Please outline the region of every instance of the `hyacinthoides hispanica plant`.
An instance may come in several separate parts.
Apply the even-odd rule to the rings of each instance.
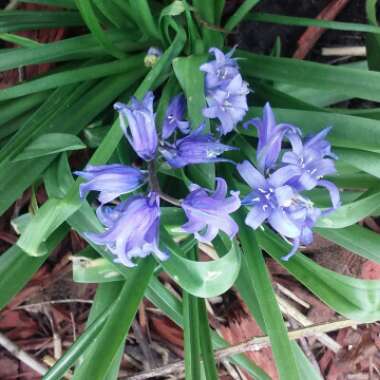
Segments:
[[[143,296],[184,330],[186,378],[193,379],[218,379],[214,350],[229,346],[209,325],[205,299],[220,295],[232,288],[238,292],[264,333],[269,336],[280,379],[321,379],[295,341],[290,341],[270,281],[263,256],[264,251],[338,314],[364,323],[380,320],[380,282],[355,279],[326,269],[299,251],[311,242],[315,232],[361,256],[380,262],[378,252],[379,236],[357,223],[365,217],[378,214],[380,163],[379,157],[380,135],[378,109],[350,110],[337,107],[336,102],[356,98],[380,102],[379,43],[374,0],[367,1],[368,25],[261,14],[254,10],[258,0],[247,0],[230,15],[223,15],[224,1],[131,1],[37,0],[33,2],[62,6],[62,10],[33,13],[22,11],[2,12],[2,38],[22,47],[2,52],[1,71],[46,62],[57,62],[55,70],[36,79],[0,91],[0,167],[0,209],[4,213],[27,188],[43,184],[49,198],[39,209],[33,201],[29,211],[11,222],[21,236],[16,244],[0,256],[0,300],[3,307],[17,294],[72,228],[84,237],[90,245],[73,257],[73,280],[78,282],[99,284],[85,331],[42,378],[58,380],[72,367],[75,379],[116,380],[127,334]],[[226,47],[239,23],[245,19],[366,32],[368,62],[334,66],[279,57],[278,49],[268,56]],[[13,33],[22,30],[86,25],[90,33],[42,45]],[[270,379],[261,368],[241,354],[227,358],[256,379]],[[77,170],[75,181],[68,159],[70,152],[85,148],[95,149],[90,161]],[[160,282],[160,272],[167,272],[183,291],[179,300]],[[211,252],[214,260],[198,261],[199,250]]]

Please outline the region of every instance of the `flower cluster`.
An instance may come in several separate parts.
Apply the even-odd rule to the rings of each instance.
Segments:
[[[243,79],[240,73],[236,60],[232,58],[233,50],[225,55],[217,48],[211,48],[210,52],[214,54],[216,60],[201,65],[200,70],[205,72],[205,78],[206,98],[208,107],[203,110],[203,115],[208,118],[214,119],[215,118],[219,120],[220,124],[217,128],[220,133],[224,135],[232,131],[238,122],[242,121],[248,109],[247,100],[247,94],[249,93],[248,84]]]
[[[183,231],[193,234],[200,242],[211,242],[221,231],[231,239],[238,233],[238,226],[230,214],[239,209],[243,205],[250,209],[245,223],[254,229],[266,222],[283,237],[293,242],[293,249],[285,259],[292,255],[301,244],[309,244],[312,240],[312,228],[319,217],[339,206],[339,192],[335,185],[322,177],[335,172],[335,157],[326,138],[329,128],[303,140],[299,128],[289,124],[277,124],[269,103],[264,108],[263,117],[250,120],[244,124],[245,128],[256,126],[258,134],[257,167],[247,161],[237,164],[237,170],[252,190],[240,201],[239,192],[233,191],[228,195],[227,182],[222,178],[217,178],[215,191],[204,189],[195,184],[189,185],[189,194],[181,201],[162,193],[155,172],[155,162],[163,159],[172,168],[177,169],[193,164],[224,162],[236,163],[221,156],[224,152],[238,149],[220,142],[220,136],[232,131],[247,113],[248,84],[242,79],[236,60],[232,58],[233,50],[225,55],[219,49],[213,48],[209,51],[215,56],[214,60],[201,65],[200,70],[205,73],[205,90],[207,106],[203,111],[204,118],[217,119],[218,125],[214,126],[219,133],[219,138],[205,129],[205,125],[193,126],[186,119],[186,100],[183,94],[178,94],[168,103],[160,134],[154,111],[154,95],[149,91],[141,101],[133,97],[129,104],[115,103],[114,108],[119,113],[120,125],[129,143],[136,153],[147,165],[147,170],[120,164],[90,166],[74,173],[87,181],[80,185],[80,195],[83,199],[91,191],[98,192],[99,206],[96,211],[97,217],[106,229],[101,233],[86,233],[86,237],[96,244],[102,245],[115,255],[115,261],[130,267],[136,265],[134,259],[153,254],[160,260],[168,259],[168,254],[159,245],[160,213],[160,198],[182,208],[188,220],[182,227]],[[333,207],[323,211],[315,207],[303,192],[318,186],[324,187],[329,191]],[[147,192],[134,195],[129,194],[147,185]],[[149,54],[160,60],[160,53],[153,49]],[[283,149],[284,139],[291,149]]]
[[[242,200],[242,204],[250,208],[245,223],[255,230],[266,221],[275,230],[285,238],[293,241],[292,251],[282,259],[287,260],[296,252],[300,245],[306,245],[311,243],[313,239],[312,228],[319,217],[339,207],[340,201],[339,191],[333,183],[321,178],[335,172],[335,156],[331,151],[331,145],[325,138],[330,129],[326,128],[317,135],[302,139],[300,129],[288,124],[276,124],[275,117],[269,104],[265,104],[262,119],[254,119],[245,124],[246,128],[252,123],[258,130],[257,169],[248,160],[237,165],[238,172],[251,189],[248,195]],[[331,208],[323,211],[313,206],[313,202],[305,195],[305,191],[310,190],[318,186],[324,187],[329,191],[332,204]],[[282,144],[286,136],[292,149],[281,151]]]

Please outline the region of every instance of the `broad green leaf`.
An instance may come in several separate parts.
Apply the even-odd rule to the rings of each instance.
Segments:
[[[78,26],[83,25],[83,21],[78,12],[58,11],[25,11],[18,10],[14,11],[0,11],[0,32],[4,33],[27,30],[34,29],[39,29],[63,27]]]
[[[301,87],[309,87],[328,91],[333,88],[347,94],[348,96],[376,101],[380,101],[380,73],[372,71],[366,71],[343,67],[329,65],[307,61],[299,60],[288,58],[281,58],[259,55],[240,50],[238,50],[235,56],[245,58],[238,61],[244,75],[275,81],[297,85]]]
[[[29,47],[27,48],[39,46],[42,44],[32,39],[20,36],[16,34],[4,33],[0,33],[0,38],[1,40],[9,42],[22,47]]]
[[[41,135],[33,141],[19,154],[13,159],[14,162],[33,159],[44,156],[51,155],[62,152],[69,151],[85,149],[86,147],[78,137],[74,135],[61,133],[51,133],[49,134]]]
[[[103,283],[119,281],[123,280],[123,278],[118,271],[116,266],[108,260],[103,258],[93,259],[84,258],[73,256],[73,280],[78,283]]]
[[[108,308],[112,307],[112,305],[115,301],[120,293],[123,284],[124,283],[120,282],[115,284],[102,284],[97,287],[96,293],[94,298],[94,302],[92,306],[86,323],[86,327],[90,326],[93,322],[103,314]],[[105,380],[116,380],[118,375],[121,356],[124,350],[124,344],[121,353],[114,360],[111,367],[112,372],[116,371],[116,376],[112,377],[111,378],[112,374],[108,373]],[[92,358],[87,358],[91,348],[97,344],[95,339],[95,341],[86,351],[83,357],[79,359],[78,367],[80,367],[80,364]],[[76,370],[73,379],[78,378]]]
[[[314,26],[320,28],[344,31],[350,31],[380,34],[380,28],[376,26],[358,23],[346,22],[332,21],[319,19],[315,18],[297,17],[288,16],[276,14],[268,13],[254,12],[249,14],[245,19],[249,20],[274,24],[288,25],[299,26],[306,26],[304,27]]]
[[[212,343],[211,333],[208,318],[208,312],[206,308],[205,300],[198,298],[199,326],[199,332],[200,348],[201,354],[203,361],[203,366],[205,373],[206,380],[218,380],[218,373],[215,361]]]
[[[140,68],[143,60],[143,55],[137,55],[135,56],[131,56],[126,59],[117,61],[78,68],[73,69],[54,74],[46,75],[44,77],[32,80],[26,83],[19,84],[0,91],[0,101],[14,98],[66,85],[73,83],[124,73]]]
[[[49,62],[54,62],[65,61],[71,59],[80,59],[100,56],[104,56],[107,52],[104,47],[100,45],[92,35],[88,34],[42,45],[34,48],[24,48],[12,49],[2,53],[2,58],[0,64],[0,71],[4,71],[9,69],[21,67],[28,65]],[[149,42],[145,41],[141,41],[135,30],[127,31],[131,38],[125,39],[125,32],[113,30],[104,32],[112,42],[122,50],[126,52],[138,51],[149,46]]]
[[[353,225],[351,226],[339,229],[319,228],[315,229],[320,235],[329,240],[336,243],[345,248],[361,256],[374,261],[380,263],[380,253],[379,249],[380,245],[380,235],[370,230],[359,225]]]
[[[112,42],[104,31],[93,8],[91,0],[75,0],[78,8],[87,26],[90,30],[96,39],[105,49],[108,52],[115,57],[120,59],[125,58],[125,54]]]
[[[28,3],[43,4],[57,6],[71,9],[76,9],[75,1],[73,0],[22,0],[19,2]]]
[[[352,166],[370,174],[376,177],[380,178],[380,154],[376,153],[369,152],[351,149],[347,149],[337,148],[339,149],[334,149],[334,153],[337,154],[338,158],[343,161]]]
[[[275,295],[262,253],[258,246],[254,232],[245,225],[244,221],[245,215],[241,211],[237,218],[239,226],[239,235],[243,251],[247,258],[256,290],[257,299],[264,321],[266,329],[271,341],[272,349],[276,362],[279,373],[281,379],[285,380],[289,379],[301,379],[296,363],[295,358],[291,354],[291,348],[283,318],[276,300]]]
[[[33,258],[29,256],[18,247],[14,245],[6,251],[0,256],[0,310],[6,306],[11,300],[27,283],[46,260],[48,256],[47,255],[37,258]],[[52,235],[46,243],[47,249],[47,253],[52,252],[53,250],[63,238],[67,234],[68,230],[66,226],[62,226]]]
[[[274,233],[266,228],[265,232],[257,231],[257,234],[260,246],[267,252],[282,266],[288,270],[291,274],[308,288],[313,293],[330,307],[347,318],[362,322],[369,323],[376,321],[380,319],[380,281],[362,280],[343,275],[322,267],[306,257],[302,253],[298,253],[288,261],[285,261],[280,258],[290,251],[290,246]]]
[[[204,262],[200,262],[187,259],[181,251],[180,246],[176,245],[167,232],[163,230],[161,232],[161,242],[167,248],[170,253],[170,258],[161,263],[164,268],[179,285],[188,292],[198,297],[207,298],[219,295],[227,291],[234,283],[239,273],[241,261],[240,253],[236,241],[232,241],[232,246],[230,252],[220,259]]]
[[[200,335],[199,316],[200,318],[198,299],[194,296],[185,291],[183,293],[183,318],[184,340],[184,346],[185,368],[186,380],[199,379],[201,378]],[[193,248],[188,257],[195,261],[197,257],[196,249]]]
[[[228,20],[224,27],[225,31],[231,32],[246,16],[254,6],[258,4],[261,0],[245,0],[243,3]]]
[[[86,328],[85,332],[79,337],[76,340],[59,360],[49,370],[40,380],[56,380],[61,378],[65,374],[68,369],[74,365],[79,358],[85,351],[98,335],[112,311],[115,309],[115,302],[112,307],[106,308],[104,312]]]
[[[361,220],[370,215],[379,208],[380,197],[380,193],[376,193],[360,199],[348,204],[342,206],[327,216],[319,219],[316,224],[316,227],[325,228],[343,228],[354,224]]]
[[[92,346],[86,356],[87,360],[83,361],[81,365],[76,371],[76,378],[81,379],[104,380],[106,375],[112,364],[113,359],[117,353],[121,345],[125,340],[132,322],[155,267],[155,263],[152,257],[148,257],[141,261],[136,268],[131,271],[110,313],[108,318],[96,339],[96,344]]]

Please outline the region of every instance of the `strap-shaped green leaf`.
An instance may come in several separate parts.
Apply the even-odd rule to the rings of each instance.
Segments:
[[[75,0],[78,8],[86,24],[94,36],[97,40],[109,53],[115,57],[120,59],[125,57],[125,53],[112,43],[112,42],[104,32],[92,4],[91,0]]]
[[[361,220],[370,215],[379,208],[380,196],[380,192],[365,197],[348,204],[343,205],[335,211],[328,215],[322,218],[318,219],[316,226],[322,228],[343,228],[354,224]]]
[[[239,235],[243,251],[246,256],[255,288],[258,302],[267,332],[271,341],[272,349],[281,380],[291,379],[302,379],[298,370],[296,363],[295,358],[291,353],[291,347],[284,321],[275,297],[270,278],[262,253],[258,246],[255,234],[244,222],[245,215],[241,210],[236,218],[239,225]]]
[[[71,134],[57,133],[48,133],[38,137],[33,141],[18,155],[13,159],[14,162],[32,159],[40,157],[54,154],[62,152],[69,151],[85,149],[86,147],[80,139],[80,138],[76,136]]]
[[[302,253],[298,253],[288,261],[281,260],[282,256],[289,252],[290,246],[274,233],[266,228],[265,232],[257,231],[257,234],[260,246],[274,258],[280,265],[284,267],[310,290],[333,309],[344,316],[358,321],[370,323],[380,319],[380,281],[361,280],[340,274],[322,267],[306,257]]]
[[[227,291],[234,283],[239,273],[241,261],[240,252],[237,242],[233,239],[232,246],[228,254],[221,258],[216,260],[203,262],[195,261],[187,259],[181,250],[180,246],[176,245],[170,236],[165,230],[161,230],[161,242],[167,248],[170,253],[170,258],[162,263],[163,267],[180,286],[188,292],[193,295],[204,298],[214,297]]]

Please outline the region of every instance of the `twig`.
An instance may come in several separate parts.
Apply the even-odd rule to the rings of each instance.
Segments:
[[[322,379],[322,376],[320,368],[318,363],[310,347],[309,346],[307,339],[303,337],[299,339],[300,346],[301,346],[306,356],[314,367],[317,372],[320,376]],[[290,318],[289,321],[292,328],[297,328],[297,322]]]
[[[308,326],[314,323],[310,320],[284,298],[278,295],[276,297],[280,307],[281,311],[286,315],[292,318],[298,322],[302,326]],[[316,334],[316,338],[323,344],[336,354],[341,348],[342,348],[340,344],[326,334],[320,333],[322,334]]]
[[[310,309],[310,305],[300,298],[295,294],[291,291],[279,283],[276,283],[276,287],[278,290],[280,292],[288,297],[305,308],[308,309]]]
[[[48,368],[39,362],[27,353],[20,348],[5,336],[4,334],[0,333],[0,345],[2,346],[18,359],[25,364],[41,375],[44,375],[48,370]]]
[[[58,304],[73,303],[81,303],[92,304],[93,302],[92,300],[78,299],[67,299],[63,300],[54,300],[48,301],[32,304],[22,305],[15,308],[13,310],[33,308],[54,304]]]
[[[364,58],[367,54],[366,47],[364,46],[351,46],[347,47],[330,47],[322,48],[321,52],[322,56],[364,56]]]
[[[350,320],[339,320],[337,321],[321,324],[316,324],[291,331],[288,332],[289,339],[294,340],[304,337],[309,337],[314,336],[317,334],[325,333],[359,325],[360,323]],[[261,337],[256,337],[239,344],[215,351],[215,358],[220,361],[224,358],[249,351],[256,351],[266,347],[270,346],[270,340],[268,336]],[[171,364],[164,366],[132,376],[123,379],[126,380],[145,380],[161,376],[165,376],[181,370],[184,368],[184,361],[178,361]]]

